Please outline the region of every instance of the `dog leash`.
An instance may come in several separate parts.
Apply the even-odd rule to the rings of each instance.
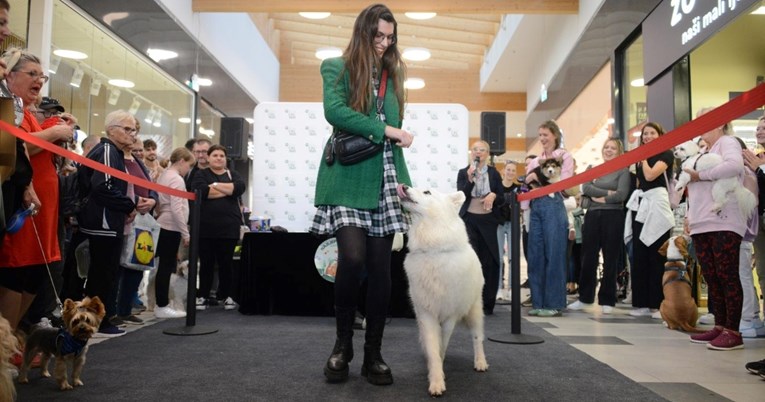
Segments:
[[[30,214],[30,218],[35,235],[36,238],[41,251],[42,257],[44,261],[46,268],[51,284],[51,288],[54,294],[57,303],[57,307],[52,314],[59,319],[62,315],[63,305],[56,291],[55,283],[54,283],[50,269],[40,237],[34,220],[34,216]]]

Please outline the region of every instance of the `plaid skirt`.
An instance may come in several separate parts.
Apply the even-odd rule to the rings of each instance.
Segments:
[[[369,237],[383,237],[408,230],[409,218],[402,208],[397,192],[397,177],[393,157],[392,145],[386,139],[384,149],[384,168],[382,186],[377,208],[372,210],[358,209],[344,206],[326,205],[318,206],[309,232],[318,235],[334,234],[339,228],[347,226],[359,227],[366,230]]]

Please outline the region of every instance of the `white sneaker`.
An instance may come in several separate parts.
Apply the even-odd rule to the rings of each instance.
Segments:
[[[511,296],[510,289],[508,288],[502,290],[502,296],[504,300],[509,301],[511,300]]]
[[[202,297],[197,297],[196,300],[196,310],[202,311],[207,309],[206,299]]]
[[[662,319],[662,318],[661,314],[659,310],[657,310],[651,314],[652,319]]]
[[[613,312],[614,307],[613,306],[603,305],[601,306],[602,314],[612,314]]]
[[[173,318],[181,318],[186,317],[186,312],[177,311],[168,306],[164,307],[156,307],[154,311],[155,317],[158,318],[168,319]]]
[[[708,325],[714,325],[715,323],[715,318],[713,314],[709,313],[704,315],[703,315],[699,318],[698,323]]]
[[[739,330],[743,338],[755,338],[765,336],[765,324],[758,318],[750,320],[741,319]]]
[[[501,289],[499,290],[498,291],[496,295],[496,300],[504,300],[502,291]]]
[[[594,304],[590,303],[584,303],[578,300],[566,306],[568,307],[566,308],[573,311],[577,311],[585,309],[590,307]]]
[[[646,316],[650,316],[653,314],[650,310],[649,308],[635,308],[629,312],[629,315],[637,317]]]
[[[225,300],[224,305],[224,309],[227,310],[232,310],[237,308],[237,305],[231,297],[229,297]]]

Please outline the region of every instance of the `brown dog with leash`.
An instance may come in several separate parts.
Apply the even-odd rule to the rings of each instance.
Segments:
[[[703,332],[695,327],[698,317],[698,308],[691,294],[692,289],[689,272],[686,267],[686,261],[688,254],[687,250],[689,239],[683,235],[670,237],[659,250],[660,254],[667,257],[663,279],[663,287],[664,299],[660,307],[661,316],[669,329],[678,329],[688,332]]]

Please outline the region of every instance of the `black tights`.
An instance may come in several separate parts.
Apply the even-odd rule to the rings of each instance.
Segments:
[[[366,300],[366,315],[370,317],[387,316],[391,291],[390,263],[391,259],[393,235],[382,237],[369,237],[364,229],[356,227],[343,227],[336,231],[336,237],[338,245],[338,267],[335,282],[335,305],[339,307],[356,309],[357,305],[359,289],[365,267],[368,280],[368,286]]]

